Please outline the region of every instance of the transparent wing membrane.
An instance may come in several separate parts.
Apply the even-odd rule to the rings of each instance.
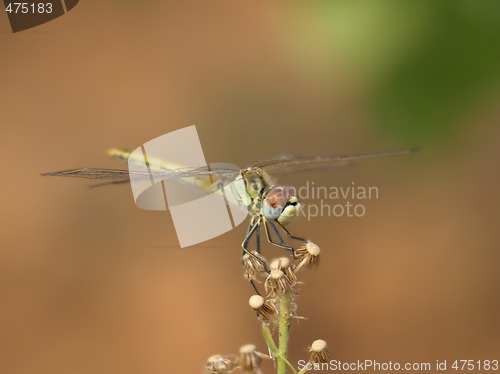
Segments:
[[[43,173],[42,176],[52,176],[71,177],[91,179],[106,179],[110,180],[115,179],[129,179],[129,171],[127,170],[110,169],[94,168],[79,168],[75,169],[72,169],[53,172]]]
[[[283,173],[295,171],[308,170],[315,170],[319,169],[340,167],[348,165],[354,161],[373,158],[395,156],[407,154],[419,151],[419,148],[411,148],[413,149],[385,152],[377,152],[358,154],[323,156],[310,156],[308,157],[288,155],[281,155],[265,160],[260,161],[252,165],[252,167],[259,168],[272,173]]]
[[[129,180],[131,176],[134,178],[156,179],[181,178],[212,178],[212,183],[228,178],[228,179],[236,177],[238,173],[232,168],[219,167],[210,169],[206,167],[176,169],[174,170],[162,170],[140,171],[116,169],[94,168],[88,168],[86,167],[52,172],[41,174],[44,176],[54,176],[104,180],[110,180],[98,185],[123,183]],[[411,149],[387,152],[377,152],[358,154],[323,156],[308,156],[281,155],[254,163],[251,167],[262,169],[269,172],[276,173],[282,173],[305,170],[313,170],[346,166],[354,161],[373,158],[395,156],[407,154],[419,151],[419,148],[411,148]]]
[[[131,176],[135,178],[152,178],[165,179],[174,177],[179,178],[202,177],[218,179],[235,177],[238,173],[234,169],[224,168],[209,169],[208,167],[200,167],[198,168],[187,168],[172,170],[151,170],[150,172],[140,171],[114,169],[92,168],[79,168],[46,173],[42,174],[44,176],[54,176],[69,177],[91,179],[114,180],[128,180]]]

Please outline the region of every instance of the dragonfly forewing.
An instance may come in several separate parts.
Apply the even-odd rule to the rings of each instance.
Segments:
[[[420,147],[396,151],[363,153],[358,154],[315,156],[305,156],[281,155],[254,163],[252,167],[261,169],[273,174],[278,174],[290,172],[314,170],[334,168],[346,166],[350,164],[354,161],[366,159],[403,155],[419,151]]]

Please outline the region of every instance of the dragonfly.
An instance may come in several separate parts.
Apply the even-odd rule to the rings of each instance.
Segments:
[[[242,245],[243,253],[249,252],[248,243],[254,235],[260,235],[260,228],[264,227],[267,239],[272,244],[286,249],[293,253],[293,247],[285,245],[279,229],[290,238],[304,241],[304,239],[293,236],[286,228],[299,214],[302,207],[294,187],[281,185],[276,185],[274,176],[285,173],[337,168],[360,160],[403,155],[417,152],[420,147],[394,151],[339,155],[311,156],[280,155],[256,162],[244,169],[239,169],[222,164],[215,164],[223,166],[190,168],[178,167],[163,160],[151,158],[148,159],[149,172],[119,169],[91,168],[87,167],[44,173],[43,176],[82,178],[100,181],[101,182],[90,187],[95,187],[104,185],[128,183],[134,178],[149,178],[153,175],[162,179],[170,179],[182,180],[185,185],[194,185],[197,189],[215,191],[214,187],[240,177],[244,185],[243,194],[239,193],[239,202],[246,206],[250,220],[248,231]],[[129,166],[142,161],[133,159],[134,155],[130,151],[114,148],[107,152],[109,156],[123,162],[128,162]],[[269,227],[273,230],[278,239],[278,243],[271,237]],[[257,251],[260,252],[260,240],[258,240]]]
[[[229,164],[214,164],[202,167],[181,167],[153,157],[147,159],[147,171],[135,171],[130,167],[143,161],[142,159],[134,160],[135,154],[124,149],[112,148],[107,154],[113,158],[129,164],[128,170],[84,167],[80,168],[44,173],[43,176],[81,178],[99,181],[95,186],[133,182],[138,179],[149,179],[153,177],[158,179],[181,181],[182,188],[189,188],[203,191],[218,192],[222,191],[221,186],[227,186],[230,181],[239,179],[242,187],[235,193],[239,205],[243,205],[250,219],[245,238],[241,244],[242,256],[250,256],[262,264],[267,272],[267,266],[260,256],[261,250],[261,227],[267,240],[272,245],[287,250],[295,257],[295,246],[289,244],[290,240],[306,243],[310,240],[292,234],[286,227],[298,217],[302,208],[295,187],[275,184],[275,178],[278,174],[301,172],[314,170],[338,168],[361,160],[404,155],[416,152],[420,148],[413,148],[393,151],[338,155],[308,156],[280,155],[256,162],[243,170]],[[256,250],[250,249],[250,241],[255,236]]]

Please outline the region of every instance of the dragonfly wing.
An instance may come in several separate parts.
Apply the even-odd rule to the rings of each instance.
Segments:
[[[323,156],[302,156],[282,155],[255,163],[253,167],[259,168],[271,173],[281,173],[293,171],[299,171],[316,170],[320,169],[340,167],[348,165],[354,161],[365,159],[393,156],[408,154],[418,151],[419,147],[405,150],[384,152],[377,152],[358,154]]]
[[[125,184],[130,182],[130,179],[124,179],[122,180],[110,180],[103,182],[98,183],[90,185],[89,188],[94,188],[111,185]]]
[[[194,168],[187,168],[172,170],[129,170],[94,168],[82,168],[59,171],[41,174],[44,176],[50,176],[80,178],[89,179],[100,182],[89,187],[93,188],[106,185],[127,183],[131,182],[132,188],[136,202],[140,195],[151,187],[157,188],[161,181],[166,183],[166,191],[170,206],[174,206],[198,199],[211,193],[217,192],[222,187],[227,188],[228,185],[232,185],[236,178],[241,175],[241,171],[236,165],[226,164],[213,164],[210,168],[206,166]]]
[[[87,168],[79,168],[46,173],[43,173],[42,176],[52,176],[71,177],[91,179],[123,180],[129,179],[129,171],[127,170],[110,169],[94,168]]]
[[[152,178],[150,177],[165,179],[174,177],[179,178],[202,177],[217,176],[227,178],[234,177],[239,173],[233,168],[222,168],[208,169],[207,167],[193,168],[187,168],[172,170],[151,170],[150,172],[140,171],[114,169],[92,168],[85,168],[72,169],[53,172],[43,173],[42,176],[50,176],[69,177],[91,179],[114,180],[129,180],[130,177],[137,178]]]

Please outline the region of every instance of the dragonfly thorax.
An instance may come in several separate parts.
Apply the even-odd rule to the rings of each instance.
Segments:
[[[280,186],[277,187],[273,187],[268,190],[263,197],[262,209],[262,213],[265,218],[271,220],[276,221],[284,226],[287,225],[300,213],[301,205],[296,196],[296,189],[292,187]]]
[[[251,198],[253,200],[257,198],[261,197],[265,189],[271,185],[269,178],[265,173],[258,169],[253,168],[249,168],[243,171],[243,176],[246,188],[246,191]]]

